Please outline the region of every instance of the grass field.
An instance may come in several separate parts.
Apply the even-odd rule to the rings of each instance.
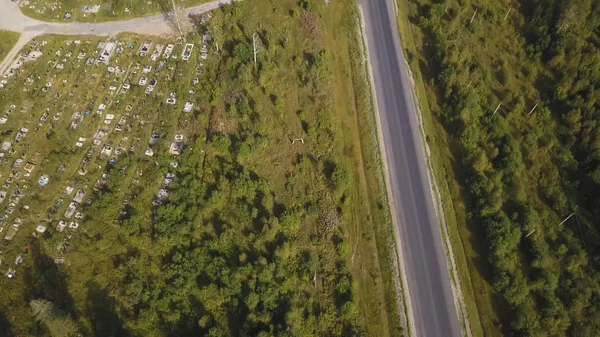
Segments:
[[[362,331],[371,336],[401,336],[393,275],[393,235],[383,190],[369,92],[363,68],[355,2],[332,2],[327,8],[319,2],[310,12],[293,2],[252,1],[226,8],[186,41],[195,44],[189,61],[181,60],[184,46],[168,40],[126,34],[114,38],[42,36],[24,48],[22,63],[1,89],[2,143],[8,142],[0,167],[0,179],[7,197],[0,204],[7,214],[2,221],[2,274],[14,270],[14,278],[1,277],[0,335],[17,336],[53,334],[50,323],[34,324],[28,301],[50,300],[62,313],[51,322],[70,316],[80,331],[91,336],[124,335],[221,335],[270,331],[267,335],[290,329],[296,335],[348,335]],[[150,58],[157,45],[175,44],[171,57]],[[115,48],[107,64],[96,61],[101,50]],[[256,65],[251,42],[254,33],[260,38]],[[138,54],[145,41],[153,42],[146,56]],[[223,306],[234,307],[255,309],[222,313]],[[213,39],[203,48],[204,27]],[[73,214],[66,211],[79,193]],[[255,291],[237,284],[257,284]],[[3,237],[18,228],[11,241]],[[183,143],[180,155],[170,152]],[[183,111],[186,103],[192,103],[189,113]],[[60,231],[61,220],[68,226]],[[13,263],[21,255],[23,263]]]
[[[353,168],[353,176],[357,183],[354,187],[350,217],[347,222],[353,224],[348,230],[353,248],[350,261],[357,279],[359,296],[365,323],[369,328],[367,332],[369,336],[397,336],[402,335],[398,311],[394,265],[399,261],[395,260],[393,225],[390,218],[385,191],[384,179],[382,173],[369,85],[366,78],[365,66],[362,62],[363,56],[360,46],[362,42],[358,36],[358,15],[355,11],[344,12],[339,4],[333,7],[329,13],[335,13],[335,19],[326,17],[325,21],[329,23],[329,32],[337,32],[328,36],[327,41],[333,50],[338,50],[339,55],[330,59],[335,81],[336,113],[340,119],[340,131],[343,136],[339,140],[338,148],[343,149],[343,154],[348,166]],[[353,28],[342,35],[340,30],[335,28],[340,21]],[[375,297],[372,289],[381,289]],[[383,317],[381,322],[376,325],[369,322],[375,322]],[[347,35],[348,39],[338,38]]]
[[[12,47],[17,41],[19,37],[19,34],[15,32],[7,31],[0,30],[0,62],[3,60],[6,55],[12,48]]]
[[[70,0],[51,1],[47,0],[21,0],[20,5],[22,12],[26,15],[40,20],[47,21],[67,22],[70,21],[97,22],[119,20],[144,16],[154,14],[171,12],[173,7],[173,2],[170,0],[155,0],[151,1],[143,0],[119,1],[111,0],[96,0],[85,2]],[[186,8],[206,2],[206,0],[175,0],[174,3],[179,8]],[[72,14],[68,19],[64,16],[68,13]]]

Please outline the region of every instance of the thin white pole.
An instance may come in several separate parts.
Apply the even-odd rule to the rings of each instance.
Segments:
[[[532,234],[537,230],[537,229],[538,228],[534,229],[528,233],[525,237],[526,238],[530,236]]]
[[[254,56],[254,60],[255,66],[257,61],[256,59],[257,55],[256,38],[256,33],[254,33],[252,39],[253,37],[253,46]]]
[[[528,114],[528,116],[531,115],[538,105],[540,103],[536,103],[535,105]]]
[[[561,226],[563,224],[576,213],[574,212],[571,214],[562,221],[558,226]]]
[[[504,20],[506,20],[508,16],[512,9],[512,7],[510,7],[506,14],[504,18]]]
[[[474,19],[476,14],[477,14],[477,9],[475,9],[475,11],[469,23],[470,25]]]
[[[494,116],[500,107],[501,105],[501,103],[499,103],[497,107],[494,111],[492,115],[493,116]]]

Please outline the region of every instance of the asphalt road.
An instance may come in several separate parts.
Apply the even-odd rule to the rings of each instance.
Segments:
[[[402,249],[403,265],[407,281],[414,325],[415,335],[421,337],[455,337],[462,336],[455,305],[442,241],[440,223],[436,216],[419,129],[418,119],[409,79],[408,70],[403,57],[395,18],[394,5],[391,0],[359,0],[363,10],[368,52],[371,64],[381,134],[386,159],[395,220],[399,230]]]

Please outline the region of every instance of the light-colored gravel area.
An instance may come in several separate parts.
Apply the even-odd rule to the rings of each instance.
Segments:
[[[20,39],[0,64],[0,74],[2,74],[15,58],[19,51],[29,41],[36,36],[48,34],[71,35],[104,35],[109,36],[124,32],[130,32],[148,35],[162,36],[174,33],[173,19],[170,15],[165,13],[144,17],[119,21],[114,21],[98,23],[85,23],[77,22],[61,23],[45,22],[33,19],[24,15],[19,8],[18,3],[10,0],[0,0],[0,30],[7,30],[21,33]],[[186,9],[183,16],[187,18],[190,14],[195,15],[207,12],[233,2],[235,0],[219,0],[209,2]]]

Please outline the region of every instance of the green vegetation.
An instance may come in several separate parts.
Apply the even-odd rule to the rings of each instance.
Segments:
[[[0,30],[0,62],[3,62],[2,61],[9,51],[10,51],[17,41],[19,37],[19,34],[15,32],[10,31]]]
[[[20,6],[23,13],[30,17],[45,21],[57,21],[61,22],[70,21],[95,22],[119,20],[144,16],[161,13],[173,12],[173,0],[132,0],[127,1],[109,0],[94,0],[88,1],[64,0],[55,1],[45,0],[26,0],[28,3],[21,1]],[[207,0],[174,0],[178,10],[208,2]],[[70,12],[70,17],[64,16]]]
[[[102,37],[41,36],[27,46],[22,65],[1,90],[0,110],[6,118],[0,143],[9,142],[0,170],[5,198],[0,205],[7,215],[1,223],[1,272],[14,271],[13,278],[0,277],[0,336],[67,336],[79,333],[88,336],[401,336],[397,315],[390,225],[380,182],[380,170],[357,28],[356,4],[350,0],[332,3],[279,1],[258,0],[236,3],[215,12],[211,20],[186,39],[195,45],[189,62],[181,60],[184,45],[176,44],[172,57],[150,60],[156,44],[175,43],[169,40],[132,35],[113,37],[117,45],[108,65],[93,62],[108,40]],[[144,41],[154,41],[144,58],[137,53]],[[14,228],[19,228],[10,242],[3,237]],[[75,211],[68,215],[69,205],[79,196]],[[182,144],[181,154],[171,154],[174,145]],[[212,37],[202,53],[205,32]],[[194,103],[190,112],[182,112],[186,102]],[[151,80],[157,81],[153,92],[147,92]],[[253,35],[258,49],[254,62]],[[16,140],[25,127],[26,137]]]
[[[416,0],[402,3],[413,25],[400,30],[416,44],[406,46],[411,64],[426,85],[417,87],[426,121],[427,139],[433,149],[434,168],[443,194],[450,238],[453,243],[473,334],[490,336],[511,335],[534,336],[596,336],[600,334],[599,315],[598,243],[599,162],[596,154],[600,138],[597,128],[597,84],[600,76],[598,41],[599,7],[592,1],[522,1],[512,7],[494,1],[438,2]],[[460,263],[464,258],[469,271],[462,269]],[[574,216],[562,224],[562,220],[574,212]]]
[[[33,315],[37,321],[46,326],[52,337],[64,337],[77,336],[78,332],[77,327],[72,318],[67,316],[59,310],[55,308],[51,302],[43,300],[32,300],[30,303]]]

